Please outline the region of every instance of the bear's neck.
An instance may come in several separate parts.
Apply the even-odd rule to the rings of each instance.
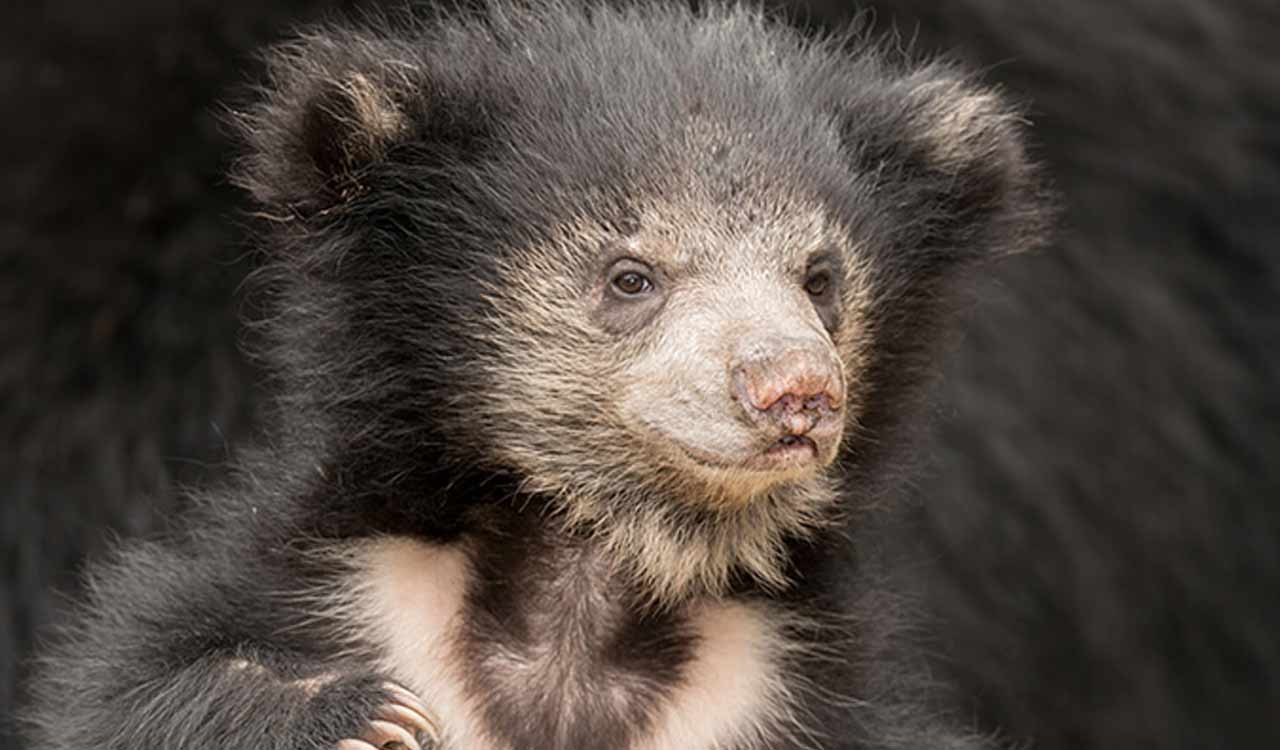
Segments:
[[[341,460],[318,461],[320,481],[303,493],[296,507],[302,518],[288,525],[318,539],[346,539],[393,534],[444,544],[466,537],[473,540],[500,539],[502,547],[518,548],[533,558],[553,557],[558,549],[591,547],[614,562],[611,586],[631,591],[628,595],[664,607],[695,598],[731,593],[767,598],[787,595],[791,583],[805,576],[796,561],[810,554],[813,539],[832,530],[829,522],[838,507],[831,490],[822,483],[788,486],[725,514],[715,509],[713,502],[662,496],[655,487],[653,497],[573,498],[567,504],[606,510],[582,523],[591,530],[576,534],[565,529],[564,502],[522,491],[518,476],[489,467],[469,471],[423,459],[411,450],[389,451],[343,452]],[[628,587],[621,583],[628,576],[635,582]],[[664,512],[663,508],[680,508],[680,513]]]
[[[555,529],[535,512],[511,510],[505,519],[446,542],[395,534],[356,542],[359,579],[344,588],[360,598],[344,611],[361,611],[368,618],[361,629],[385,671],[414,690],[438,713],[451,747],[489,748],[533,747],[546,749],[627,748],[666,750],[747,746],[748,739],[777,732],[779,718],[789,713],[785,659],[796,650],[787,633],[788,611],[781,603],[744,595],[695,597],[661,611],[643,605],[644,600],[593,540]]]

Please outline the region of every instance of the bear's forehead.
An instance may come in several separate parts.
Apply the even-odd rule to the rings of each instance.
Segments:
[[[833,134],[809,122],[793,128],[775,123],[759,127],[744,118],[739,120],[704,110],[671,113],[667,118],[649,117],[648,121],[581,123],[570,129],[578,137],[570,139],[554,124],[540,130],[517,128],[505,163],[517,180],[536,173],[546,201],[578,203],[575,207],[589,213],[606,193],[617,199],[609,205],[626,205],[640,231],[639,239],[657,252],[697,253],[699,249],[720,253],[730,239],[745,247],[762,244],[812,245],[831,240],[832,233],[822,199],[835,186],[848,187],[850,175]]]
[[[675,195],[641,204],[636,232],[625,240],[626,248],[640,257],[656,260],[673,269],[753,267],[776,267],[794,271],[816,253],[842,245],[842,238],[822,206],[781,190],[768,201],[760,199],[724,202],[709,196],[681,199]]]
[[[635,256],[676,269],[710,269],[744,265],[787,269],[822,250],[847,244],[824,199],[831,191],[847,189],[850,175],[831,134],[811,123],[791,131],[779,125],[757,128],[745,119],[735,120],[704,108],[638,123],[615,120],[524,124],[519,117],[507,128],[484,176],[486,184],[475,192],[480,200],[519,201],[519,218],[543,223],[551,234],[575,238],[559,246],[573,256],[616,253],[616,239],[624,239]],[[619,218],[630,228],[615,231]]]

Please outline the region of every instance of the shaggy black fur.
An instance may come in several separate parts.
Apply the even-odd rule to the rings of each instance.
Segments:
[[[1008,0],[870,2],[878,26],[897,28],[914,46],[958,52],[1030,105],[1039,149],[1064,193],[1070,234],[1050,252],[1007,264],[946,379],[938,478],[924,485],[923,513],[935,565],[922,571],[934,609],[955,622],[937,627],[956,672],[992,722],[1045,748],[1272,746],[1280,617],[1274,610],[1280,533],[1275,507],[1280,348],[1274,204],[1280,203],[1280,125],[1276,10],[1266,0],[1087,0],[1032,4]],[[4,733],[33,627],[48,618],[51,580],[69,588],[81,557],[113,532],[149,529],[172,503],[171,478],[222,458],[250,410],[249,377],[234,349],[240,232],[223,214],[234,201],[221,178],[230,147],[212,115],[251,66],[253,48],[336,4],[328,2],[128,2],[104,12],[98,3],[52,1],[9,8],[0,35],[0,86],[7,97],[0,208],[0,376],[4,456],[0,458],[0,747],[15,745]],[[847,4],[817,2],[796,15],[818,25],[847,21]]]
[[[220,2],[131,2],[106,13],[76,0],[52,0],[9,8],[0,32],[0,89],[7,121],[0,150],[0,392],[0,621],[0,747],[14,747],[13,711],[36,628],[54,616],[56,590],[73,593],[83,556],[96,554],[113,535],[150,531],[180,503],[176,487],[217,472],[234,446],[250,430],[257,379],[242,355],[238,288],[251,268],[239,224],[237,194],[225,178],[233,149],[219,109],[258,65],[256,49],[302,18],[343,4],[324,0],[231,6]]]
[[[703,637],[693,631],[702,606],[728,601],[767,612],[779,634],[757,643],[782,665],[776,713],[743,716],[727,748],[904,748],[966,745],[963,731],[951,737],[907,661],[889,662],[893,622],[866,549],[849,548],[860,508],[884,496],[886,471],[950,310],[946,302],[960,272],[1041,241],[1042,190],[1022,151],[1015,113],[944,65],[910,66],[861,41],[813,43],[742,10],[703,15],[642,4],[620,12],[541,2],[533,12],[495,7],[401,31],[317,31],[273,56],[266,100],[238,117],[251,146],[238,175],[263,208],[274,316],[267,325],[283,387],[281,419],[234,489],[208,497],[199,516],[169,541],[125,546],[117,563],[95,569],[85,610],[43,667],[37,707],[38,745],[52,747],[315,748],[360,735],[385,695],[381,681],[407,679],[409,665],[377,668],[381,644],[346,604],[352,570],[331,556],[359,554],[358,540],[387,535],[465,546],[478,583],[466,595],[459,649],[477,718],[496,745],[557,750],[619,747],[654,731],[661,700],[676,689]],[[779,266],[825,249],[774,245],[756,258],[750,233],[801,222],[793,207],[816,206],[833,228],[826,253],[840,253],[842,322],[830,332],[858,399],[841,456],[845,488],[811,476],[731,511],[699,509],[713,500],[670,478],[682,465],[657,463],[636,430],[616,426],[617,358],[674,345],[672,338],[597,331],[577,303],[601,252],[647,228],[656,204],[659,220],[729,232],[722,246],[689,249],[696,279],[738,283],[747,260]],[[672,589],[661,565],[700,566],[701,560],[643,555],[717,540],[718,526],[747,513],[778,529],[756,527],[792,584],[783,589],[732,543],[710,563],[726,567],[735,585],[725,592],[715,572]],[[557,647],[555,700],[514,680],[508,661]],[[611,546],[612,524],[645,523],[631,545]],[[587,504],[606,510],[583,527],[568,521]],[[720,397],[721,382],[685,399]],[[468,718],[443,714],[446,735]],[[718,294],[694,283],[686,296]]]
[[[1280,540],[1280,308],[1280,68],[1280,8],[1266,1],[1029,3],[995,0],[942,3],[896,0],[872,3],[879,25],[897,27],[919,47],[958,53],[1030,103],[1037,148],[1065,199],[1063,235],[1051,250],[1003,264],[943,381],[933,470],[919,482],[924,538],[907,537],[913,552],[935,561],[921,572],[955,673],[995,726],[1044,748],[1189,747],[1272,747],[1280,743],[1274,708],[1280,701]]]

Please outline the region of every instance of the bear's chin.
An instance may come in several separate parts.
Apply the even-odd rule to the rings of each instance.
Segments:
[[[668,440],[665,449],[673,474],[680,478],[676,483],[684,485],[675,492],[684,502],[716,510],[734,509],[767,499],[774,492],[787,492],[790,486],[811,481],[825,473],[833,462],[837,451],[830,446],[820,446],[811,440],[800,438],[793,441],[773,441],[730,453],[701,449],[678,440]]]
[[[774,472],[725,472],[706,478],[684,469],[667,468],[667,482],[612,488],[609,493],[595,494],[591,485],[563,489],[550,495],[568,532],[591,539],[612,563],[614,570],[631,579],[641,597],[659,610],[704,597],[719,597],[738,583],[749,580],[768,590],[781,591],[790,587],[789,570],[790,545],[819,533],[840,518],[841,498],[830,472],[813,469],[793,478]]]

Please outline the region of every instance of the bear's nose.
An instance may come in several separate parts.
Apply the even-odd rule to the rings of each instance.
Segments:
[[[751,356],[744,358],[731,369],[733,394],[754,423],[772,425],[784,435],[803,435],[836,418],[843,404],[844,392],[840,367],[825,343],[806,340],[778,340],[755,346]]]

